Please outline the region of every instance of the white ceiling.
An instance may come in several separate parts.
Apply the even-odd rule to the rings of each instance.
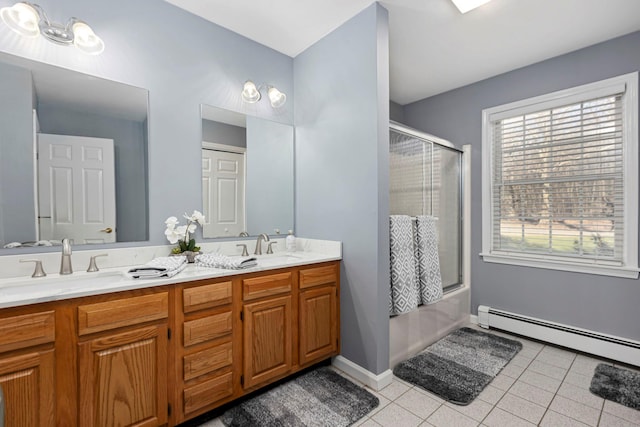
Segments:
[[[494,0],[479,8],[462,15],[449,0],[382,0],[381,4],[389,10],[390,42],[390,99],[402,105],[628,33],[640,30],[640,0]],[[294,57],[371,4],[373,0],[168,0],[166,1],[289,56]]]

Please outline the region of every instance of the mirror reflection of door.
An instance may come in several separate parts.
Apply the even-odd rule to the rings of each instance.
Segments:
[[[38,193],[39,240],[57,241],[67,237],[75,244],[111,243],[116,241],[115,177],[113,140],[100,138],[45,134],[38,134]]]
[[[203,145],[213,146],[217,149],[203,148],[202,153],[203,206],[206,223],[203,227],[203,237],[238,236],[241,232],[246,231],[245,200],[245,154],[243,148],[226,146],[219,144],[203,143]]]

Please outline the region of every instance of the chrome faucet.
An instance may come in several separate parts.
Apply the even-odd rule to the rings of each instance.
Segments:
[[[256,255],[262,255],[262,251],[261,246],[262,241],[268,242],[270,240],[268,235],[263,233],[258,236],[254,253]]]
[[[60,271],[60,275],[67,275],[73,273],[71,261],[71,256],[72,252],[71,245],[69,239],[65,238],[62,241],[62,254]]]

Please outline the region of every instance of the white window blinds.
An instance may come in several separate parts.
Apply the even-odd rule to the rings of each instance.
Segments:
[[[527,108],[528,112],[511,111],[489,119],[492,130],[492,189],[491,194],[492,224],[491,249],[493,253],[535,254],[583,259],[619,265],[623,259],[624,214],[623,137],[622,102],[624,86],[620,92],[542,109]]]

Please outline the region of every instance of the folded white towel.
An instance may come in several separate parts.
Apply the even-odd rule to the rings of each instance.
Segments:
[[[19,242],[11,242],[4,245],[3,248],[15,248],[20,247],[23,245]]]
[[[257,265],[257,259],[254,257],[231,257],[218,253],[208,253],[195,256],[196,265],[206,267],[228,269],[243,269],[253,267]]]
[[[184,256],[169,256],[167,257],[159,257],[154,259],[143,266],[130,269],[128,272],[133,278],[148,278],[169,277],[173,277],[187,267],[187,258]]]

